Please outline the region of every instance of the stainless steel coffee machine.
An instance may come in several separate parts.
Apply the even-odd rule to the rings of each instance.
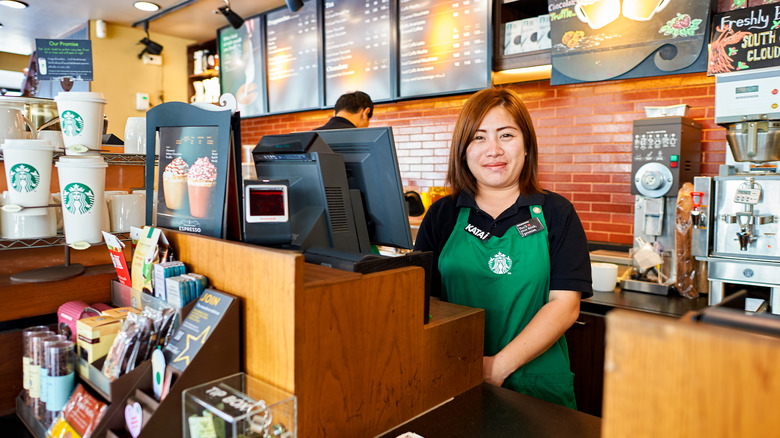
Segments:
[[[709,304],[714,305],[722,301],[730,293],[745,289],[756,293],[759,301],[765,301],[772,313],[780,314],[780,239],[778,235],[780,208],[780,176],[778,169],[780,158],[780,67],[716,76],[715,122],[727,129],[728,152],[725,165],[720,166],[718,177],[695,177],[694,182],[694,203],[692,243],[692,253],[698,259],[707,261],[710,289]]]
[[[675,214],[677,194],[681,183],[691,182],[700,169],[701,124],[687,117],[676,116],[641,119],[634,121],[632,156],[632,178],[631,193],[635,195],[633,260],[637,275],[621,282],[621,289],[663,295],[667,295],[675,277]]]

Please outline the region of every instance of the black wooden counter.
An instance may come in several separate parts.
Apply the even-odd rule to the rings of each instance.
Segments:
[[[595,292],[592,297],[582,300],[581,305],[581,311],[601,315],[614,308],[619,308],[639,311],[678,318],[690,311],[700,310],[708,305],[707,295],[702,295],[695,299],[688,299],[672,293],[666,296],[628,291],[621,291],[619,287],[613,292]]]
[[[596,417],[489,384],[483,383],[436,408],[380,436],[380,438],[395,438],[407,432],[413,432],[425,438],[453,437],[473,438],[482,437],[565,437],[574,438],[599,437],[601,430],[601,419]]]

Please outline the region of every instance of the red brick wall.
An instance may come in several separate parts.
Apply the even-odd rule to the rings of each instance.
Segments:
[[[691,106],[690,117],[702,123],[702,175],[717,175],[718,165],[725,161],[725,130],[714,124],[714,78],[701,73],[551,87],[549,80],[511,85],[522,97],[532,115],[540,147],[540,173],[543,186],[564,196],[573,202],[583,222],[589,240],[616,243],[632,243],[633,213],[634,196],[630,194],[632,121],[644,117],[644,106],[664,106],[684,103]],[[380,104],[375,108],[372,126],[392,126],[403,179],[406,186],[423,189],[444,184],[451,132],[461,106],[468,95],[446,97]],[[242,122],[242,137],[245,144],[255,144],[264,135],[312,129],[322,124],[332,115],[332,110],[307,112],[247,119]]]

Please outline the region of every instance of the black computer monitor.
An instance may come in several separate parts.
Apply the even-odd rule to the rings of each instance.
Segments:
[[[350,189],[359,190],[362,195],[366,216],[369,239],[372,244],[411,249],[413,245],[403,189],[391,127],[373,127],[316,131],[333,151],[343,156],[347,173],[347,180]]]

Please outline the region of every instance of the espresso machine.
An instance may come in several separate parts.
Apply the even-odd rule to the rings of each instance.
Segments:
[[[660,295],[668,294],[670,285],[674,284],[676,271],[675,242],[675,213],[678,190],[683,183],[693,181],[693,177],[700,172],[701,124],[687,117],[673,116],[634,120],[633,132],[631,193],[635,195],[633,247],[632,254],[635,274],[629,279],[621,281],[621,289]]]
[[[715,100],[715,122],[727,130],[728,149],[725,164],[720,166],[718,177],[695,177],[694,182],[692,253],[699,260],[706,260],[710,288],[709,305],[719,304],[727,295],[744,289],[766,304],[771,313],[780,315],[780,240],[778,236],[780,212],[780,124],[780,67],[716,75]]]

